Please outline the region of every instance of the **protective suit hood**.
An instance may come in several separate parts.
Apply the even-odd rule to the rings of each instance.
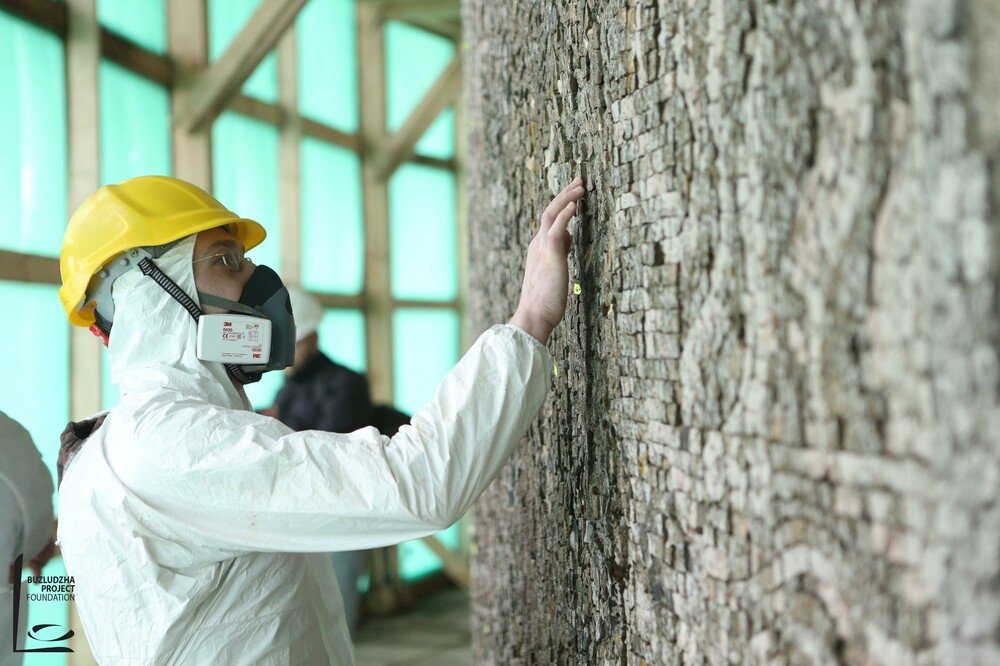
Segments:
[[[197,324],[188,312],[157,283],[136,269],[123,274],[114,284],[113,295],[115,307],[114,325],[108,346],[112,380],[119,388],[123,396],[138,396],[144,393],[165,388],[175,391],[182,397],[197,397],[218,406],[234,409],[250,409],[244,390],[235,388],[222,364],[202,361],[196,355]],[[200,306],[192,265],[196,234],[187,237],[155,261],[156,265],[190,296]]]

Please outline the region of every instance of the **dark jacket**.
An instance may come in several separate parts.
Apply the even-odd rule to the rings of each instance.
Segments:
[[[409,423],[410,417],[388,405],[372,406],[367,381],[364,376],[341,365],[319,352],[297,372],[288,378],[276,396],[274,406],[281,421],[295,431],[316,430],[340,433],[348,433],[367,426],[374,426],[384,435],[392,437],[402,425]],[[343,597],[345,617],[352,636],[356,631],[358,612],[357,578],[367,567],[367,555],[361,551],[333,553],[333,565]]]
[[[333,361],[320,352],[310,359],[304,367],[287,379],[275,398],[279,419],[295,431],[320,430],[329,432],[348,433],[372,424],[372,408],[367,380],[364,376]]]

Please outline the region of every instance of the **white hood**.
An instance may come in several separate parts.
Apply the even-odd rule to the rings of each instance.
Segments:
[[[185,308],[151,278],[134,269],[121,276],[114,284],[113,296],[115,305],[114,320],[108,346],[112,380],[119,388],[123,396],[135,397],[165,388],[170,389],[185,397],[199,397],[212,404],[233,409],[250,409],[243,390],[235,387],[221,363],[200,361],[196,354],[197,325]],[[196,236],[190,235],[155,261],[158,267],[200,305],[195,284],[192,262]]]

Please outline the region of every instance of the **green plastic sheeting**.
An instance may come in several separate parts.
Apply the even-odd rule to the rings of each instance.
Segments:
[[[100,184],[116,183],[138,175],[161,174],[168,175],[172,172],[171,149],[171,129],[169,111],[169,97],[166,89],[113,63],[102,61],[99,72],[100,146]],[[118,391],[111,381],[107,350],[102,351],[102,409],[111,409],[121,398]]]
[[[98,22],[108,29],[155,53],[162,54],[166,53],[166,19],[165,0],[97,0]]]
[[[0,374],[0,409],[26,427],[50,472],[54,487],[56,483],[56,464],[59,448],[59,436],[69,419],[69,325],[59,302],[56,286],[0,281],[0,302],[11,312],[31,313],[31,326],[14,327],[7,331],[7,343],[18,353],[9,355]],[[28,627],[51,622],[68,627],[68,603],[60,601],[40,601],[28,605]],[[65,654],[28,654],[24,661],[26,666],[60,666],[66,663]],[[56,557],[44,568],[43,575],[66,575],[61,559]],[[47,647],[52,645],[30,640],[28,647]],[[58,514],[58,493],[53,493],[54,508]],[[30,593],[40,592],[40,586],[31,586]]]
[[[457,294],[456,187],[454,175],[448,171],[410,163],[402,165],[390,179],[389,189],[391,294],[397,299],[452,300]],[[440,381],[458,359],[458,316],[454,311],[399,309],[393,315],[393,359],[396,406],[412,414],[430,400]],[[384,30],[386,69],[387,124],[390,131],[397,131],[446,67],[454,54],[454,44],[446,39],[395,21],[388,21]],[[454,157],[455,114],[450,106],[437,118],[414,147],[418,154],[445,159]],[[411,581],[440,570],[440,560],[422,542],[412,541],[399,545],[400,575]],[[457,525],[435,535],[451,548],[458,549],[459,529]]]
[[[355,0],[310,0],[301,11],[296,23],[299,110],[302,115],[349,133],[358,131],[358,97]]]
[[[58,37],[0,11],[0,100],[4,101],[0,106],[0,198],[4,203],[4,213],[0,218],[0,249],[58,257],[67,217],[67,154],[64,49]]]
[[[8,281],[0,281],[0,302],[9,313],[30,313],[30,326],[10,326],[6,333],[7,345],[18,353],[9,354],[2,371],[3,380],[0,385],[0,409],[26,427],[32,436],[55,480],[55,466],[60,445],[59,436],[69,419],[69,324],[59,301],[56,286]]]
[[[454,158],[455,136],[455,115],[453,107],[448,107],[442,111],[439,116],[415,145],[415,152],[419,155],[444,159]]]
[[[405,580],[413,580],[421,578],[441,570],[441,564],[439,559],[430,548],[421,541],[415,540],[399,544],[399,568],[401,577]],[[450,550],[458,552],[460,544],[460,526],[456,523],[450,527],[433,535]]]
[[[100,176],[102,184],[115,183],[136,176],[153,174],[171,175],[171,131],[168,94],[166,89],[115,64],[103,60],[100,66],[100,149],[101,153]]]
[[[396,21],[387,21],[384,30],[384,40],[386,64],[386,100],[387,124],[390,131],[398,129],[448,65],[454,53],[454,44],[447,39]],[[415,145],[415,150],[418,154],[445,159],[454,157],[455,116],[453,107],[444,110]]]
[[[433,309],[401,308],[394,312],[392,322],[393,348],[394,398],[397,407],[412,415],[433,398],[440,383],[459,359],[459,317],[454,311]],[[440,569],[440,561],[426,545],[418,541],[411,541],[400,545],[400,571],[403,578],[410,580],[428,575]],[[435,535],[453,550],[458,548],[459,528],[455,525]]]
[[[450,40],[397,21],[387,21],[384,28],[386,99],[387,124],[390,131],[398,129],[444,70],[454,55],[455,46]]]
[[[245,386],[245,391],[254,409],[257,410],[271,407],[274,402],[274,398],[283,384],[284,380],[282,373],[278,371],[273,371],[264,374],[259,382],[251,384]]]
[[[257,264],[265,264],[280,274],[280,234],[278,184],[278,130],[273,126],[232,113],[223,113],[213,125],[212,136],[214,194],[222,204],[239,215],[256,220],[267,229],[267,237],[261,245],[246,255]],[[282,381],[279,373],[266,373],[260,382],[247,386],[247,395],[255,409],[269,407]]]
[[[261,245],[249,252],[247,256],[257,264],[266,264],[280,274],[280,244],[278,150],[278,130],[274,126],[232,113],[223,113],[213,126],[212,137],[214,194],[222,204],[239,215],[255,220],[264,226],[268,236]]]
[[[412,414],[419,410],[433,398],[440,383],[457,362],[459,354],[459,315],[451,310],[412,308],[399,308],[394,311],[392,319],[394,393],[395,404],[402,410]]]
[[[360,162],[355,152],[312,139],[304,139],[301,145],[301,277],[303,286],[311,291],[345,294],[357,294],[362,290],[364,266],[364,235],[362,205]]]
[[[391,291],[397,299],[450,300],[457,297],[456,185],[454,173],[445,170],[416,164],[404,164],[393,174],[389,184],[390,248]]]
[[[214,61],[224,54],[229,45],[260,5],[262,0],[208,0],[207,7],[208,12],[209,58]],[[276,55],[272,52],[265,57],[257,68],[247,80],[242,89],[242,93],[267,102],[276,102],[278,98],[278,80]]]
[[[318,329],[319,343],[321,351],[333,360],[359,373],[365,373],[367,369],[366,339],[364,315],[360,310],[346,309],[327,309]]]

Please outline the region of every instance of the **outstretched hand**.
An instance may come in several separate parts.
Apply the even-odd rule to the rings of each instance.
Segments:
[[[582,178],[577,177],[551,201],[542,214],[538,232],[529,244],[520,300],[516,311],[509,323],[519,326],[544,344],[548,341],[550,333],[562,319],[567,305],[569,276],[567,255],[571,246],[571,237],[567,229],[568,222],[576,212],[578,202],[585,194]]]

